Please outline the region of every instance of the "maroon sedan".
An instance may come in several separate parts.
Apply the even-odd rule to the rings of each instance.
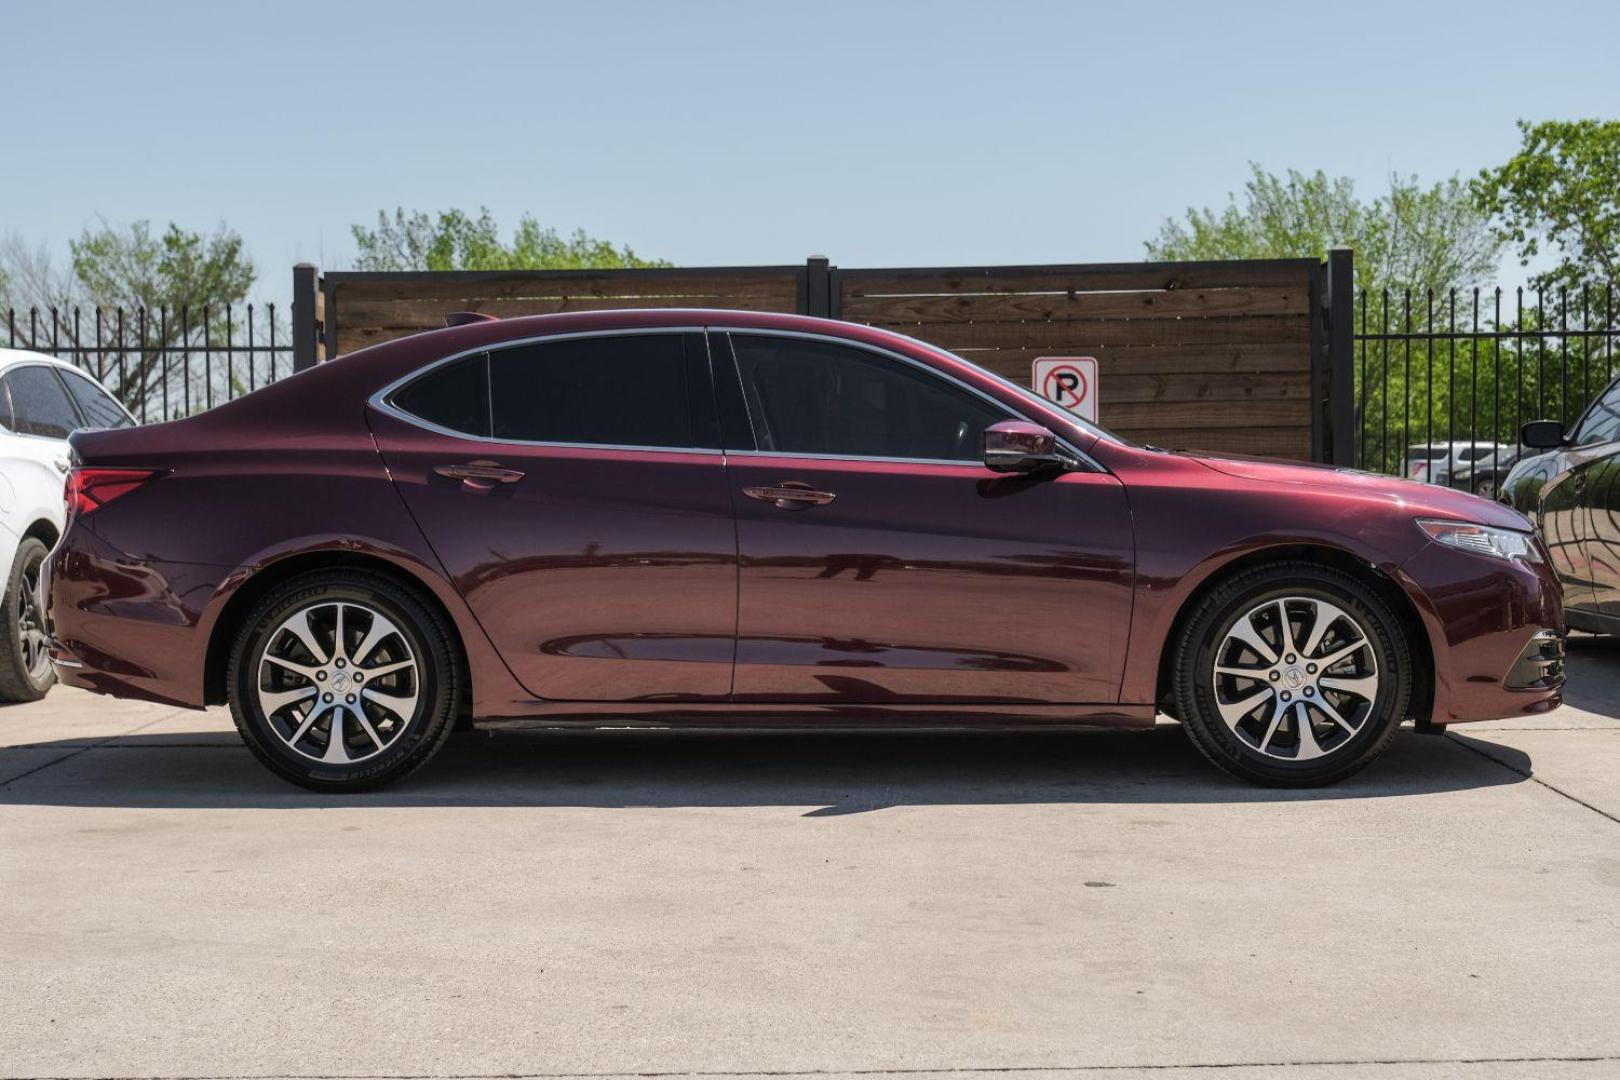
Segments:
[[[889,332],[808,318],[723,311],[592,312],[474,323],[371,347],[179,423],[75,435],[69,524],[49,563],[54,658],[64,682],[91,690],[195,707],[227,701],[246,745],[278,775],[318,790],[350,790],[393,781],[429,761],[459,721],[594,725],[794,725],[804,727],[1151,725],[1160,711],[1177,718],[1215,764],[1262,784],[1315,785],[1349,776],[1386,747],[1404,718],[1426,728],[1553,709],[1562,683],[1559,588],[1529,522],[1515,511],[1454,491],[1336,469],[1134,446],[951,354]]]

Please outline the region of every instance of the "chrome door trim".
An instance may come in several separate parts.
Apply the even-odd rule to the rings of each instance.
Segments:
[[[1014,418],[1039,423],[991,395],[931,365],[878,345],[830,334],[721,324],[682,325],[677,326],[631,327],[532,335],[459,351],[433,361],[389,383],[366,399],[369,406],[401,422],[446,436],[480,444],[613,451],[640,451],[712,455],[758,456],[762,455],[832,460],[982,466],[977,459],[945,460],[874,457],[870,456],[797,454],[781,451],[752,451],[611,444],[504,439],[447,429],[395,407],[390,397],[403,387],[441,367],[472,356],[529,345],[578,339],[656,334],[728,333],[797,338],[857,348],[907,364],[981,399]],[[1108,473],[1097,460],[1058,434],[1058,442],[1093,472]]]

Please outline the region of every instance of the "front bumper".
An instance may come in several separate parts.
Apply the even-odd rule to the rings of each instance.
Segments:
[[[1543,713],[1559,707],[1564,679],[1564,632],[1560,585],[1548,564],[1491,558],[1430,542],[1400,568],[1428,633],[1434,673],[1434,698],[1431,716],[1418,718],[1436,725],[1487,720]]]

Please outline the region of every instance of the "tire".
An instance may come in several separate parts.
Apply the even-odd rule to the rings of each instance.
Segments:
[[[1474,485],[1472,493],[1486,499],[1495,500],[1497,493],[1497,485],[1494,479],[1487,477]]]
[[[283,778],[313,791],[335,793],[374,789],[398,781],[430,760],[442,748],[454,725],[461,685],[459,645],[444,618],[396,581],[372,572],[341,570],[307,574],[278,585],[249,613],[234,643],[227,672],[228,697],[234,722],[245,743],[262,764]],[[335,748],[331,741],[335,717],[340,737]],[[340,624],[345,648],[334,649]]]
[[[1411,650],[1397,618],[1374,592],[1350,574],[1309,562],[1284,562],[1243,572],[1221,583],[1199,600],[1174,648],[1173,689],[1178,715],[1196,747],[1215,764],[1240,778],[1271,787],[1308,787],[1334,783],[1359,771],[1387,748],[1409,708],[1412,678]],[[1287,616],[1288,640],[1280,638],[1284,612]],[[1316,620],[1329,620],[1318,635]]]
[[[19,703],[41,700],[57,680],[46,651],[47,640],[44,630],[44,602],[39,590],[40,577],[49,548],[35,536],[24,537],[16,550],[4,595],[4,621],[5,643],[0,652],[0,702]]]

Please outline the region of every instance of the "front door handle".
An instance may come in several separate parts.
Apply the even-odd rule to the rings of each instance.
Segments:
[[[520,470],[503,467],[492,461],[475,461],[466,464],[438,466],[432,471],[443,477],[460,480],[464,489],[475,491],[489,491],[499,484],[512,484],[522,479],[526,473]]]
[[[832,503],[836,497],[834,493],[817,490],[807,484],[797,481],[785,481],[776,485],[747,487],[742,490],[749,498],[772,503],[777,509],[790,510],[803,510]]]

